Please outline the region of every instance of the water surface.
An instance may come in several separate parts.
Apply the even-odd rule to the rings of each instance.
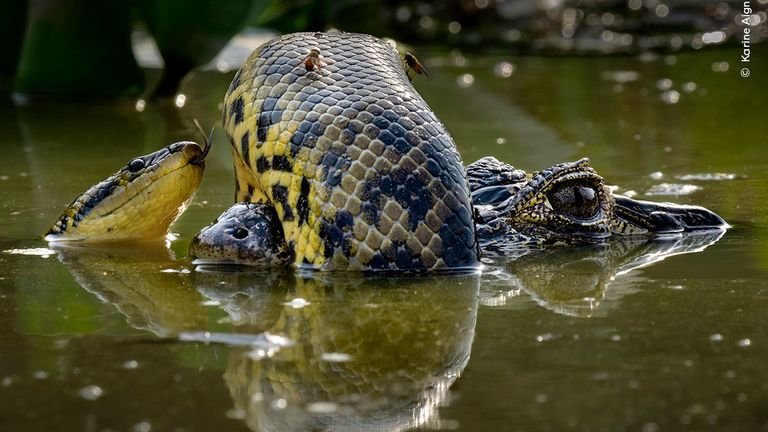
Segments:
[[[124,248],[51,248],[38,239],[73,197],[133,157],[179,140],[194,138],[192,118],[218,125],[219,104],[232,75],[199,73],[186,84],[184,106],[146,104],[139,112],[133,101],[110,105],[0,105],[0,251],[0,359],[0,430],[402,430],[412,428],[451,430],[756,430],[768,428],[768,339],[764,320],[768,303],[768,217],[768,149],[765,132],[767,57],[757,57],[750,79],[738,77],[737,50],[725,49],[665,56],[598,58],[516,58],[500,56],[422,55],[434,78],[415,83],[452,133],[466,163],[488,154],[530,171],[584,156],[620,192],[660,201],[706,204],[735,226],[723,236],[556,250],[492,260],[480,275],[385,278],[354,275],[192,269],[183,258],[192,235],[230,205],[234,194],[229,149],[219,130],[203,184],[190,208],[172,229],[178,238],[170,244]]]

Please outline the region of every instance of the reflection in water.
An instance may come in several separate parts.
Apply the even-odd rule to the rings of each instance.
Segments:
[[[606,289],[616,278],[627,274],[635,269],[648,266],[675,255],[700,252],[720,239],[725,231],[717,230],[678,237],[659,238],[649,241],[642,240],[626,241],[576,248],[553,248],[536,251],[530,250],[520,250],[520,256],[502,265],[504,269],[491,272],[484,276],[481,298],[482,303],[489,306],[503,305],[510,298],[526,292],[540,305],[557,313],[571,316],[590,317],[605,297]],[[508,260],[509,256],[490,261]]]
[[[76,246],[52,244],[52,248],[58,252],[60,261],[65,265],[79,285],[105,302],[113,303],[133,328],[148,330],[161,337],[170,336],[184,330],[205,328],[207,324],[207,313],[184,270],[177,270],[180,266],[162,245],[141,245],[113,247],[106,246]]]
[[[468,363],[477,314],[478,275],[382,277],[368,277],[358,274],[297,274],[287,271],[254,272],[242,269],[200,268],[191,274],[172,261],[162,248],[137,247],[128,250],[58,247],[59,257],[82,287],[103,300],[113,303],[128,319],[129,324],[164,337],[174,336],[181,340],[220,342],[231,346],[224,378],[235,405],[234,416],[242,417],[253,430],[400,430],[422,425],[442,427],[436,409],[447,401],[448,389]],[[205,305],[217,305],[227,313],[230,329],[211,332]]]
[[[520,251],[519,257],[499,257],[484,275],[370,276],[353,273],[296,273],[292,271],[257,271],[243,268],[202,266],[190,273],[182,263],[174,262],[163,246],[120,249],[56,246],[60,259],[83,288],[120,309],[132,326],[181,341],[220,343],[230,347],[224,379],[234,403],[233,416],[243,419],[251,429],[277,431],[344,430],[401,430],[419,426],[446,428],[436,409],[448,402],[448,389],[467,365],[474,336],[478,299],[491,306],[525,291],[541,306],[561,314],[589,317],[599,305],[614,278],[674,255],[699,251],[718,240],[722,232],[646,242],[618,243],[594,247]],[[226,312],[225,319],[210,323],[209,305]]]
[[[449,387],[465,367],[469,358],[477,311],[477,276],[368,278],[358,275],[325,275],[288,278],[278,282],[278,290],[286,294],[282,298],[259,303],[250,284],[239,286],[229,281],[242,281],[242,275],[230,273],[205,274],[199,284],[195,273],[197,288],[213,299],[220,300],[233,318],[253,318],[240,326],[251,331],[263,330],[292,339],[296,344],[274,355],[262,349],[235,348],[231,353],[225,377],[237,410],[253,430],[297,431],[324,430],[400,430],[426,424],[440,428],[436,410],[444,401]],[[216,289],[221,284],[217,280],[227,281],[228,289]],[[252,314],[254,306],[265,313]],[[233,295],[232,287],[245,295]],[[253,278],[263,282],[263,274]]]

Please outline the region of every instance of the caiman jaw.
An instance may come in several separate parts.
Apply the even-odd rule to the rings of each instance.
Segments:
[[[614,216],[611,222],[612,230],[615,235],[662,235],[679,234],[685,232],[708,230],[725,230],[730,226],[717,214],[703,207],[668,203],[658,203],[633,199],[616,194],[615,199]]]

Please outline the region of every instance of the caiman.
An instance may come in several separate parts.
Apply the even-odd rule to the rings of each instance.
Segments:
[[[191,243],[190,255],[205,263],[233,263],[265,266],[290,265],[325,270],[383,270],[428,271],[478,268],[481,255],[513,246],[598,243],[628,236],[652,237],[701,230],[721,230],[728,226],[717,214],[701,207],[641,201],[614,194],[586,159],[564,163],[530,174],[488,156],[465,168],[450,134],[411,83],[409,71],[425,71],[412,54],[403,58],[394,47],[370,35],[331,32],[287,34],[258,47],[236,74],[223,101],[223,124],[231,146],[236,181],[235,204],[196,236]],[[49,241],[113,241],[161,237],[191,199],[202,178],[209,138],[204,149],[192,142],[177,143],[148,155],[133,159],[112,176],[94,186],[76,199],[46,234]]]

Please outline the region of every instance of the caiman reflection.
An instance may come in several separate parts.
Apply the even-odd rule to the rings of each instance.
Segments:
[[[709,231],[693,235],[661,237],[648,241],[627,239],[623,241],[572,248],[546,248],[538,250],[522,249],[503,251],[506,255],[486,259],[497,269],[484,276],[482,286],[503,286],[504,290],[489,290],[481,287],[481,302],[488,306],[499,306],[504,304],[512,297],[526,293],[539,305],[558,314],[580,317],[591,317],[604,299],[610,285],[619,278],[633,271],[677,255],[700,252],[723,237],[724,231]],[[624,296],[628,292],[612,292],[614,297]],[[514,255],[511,260],[508,254]]]

